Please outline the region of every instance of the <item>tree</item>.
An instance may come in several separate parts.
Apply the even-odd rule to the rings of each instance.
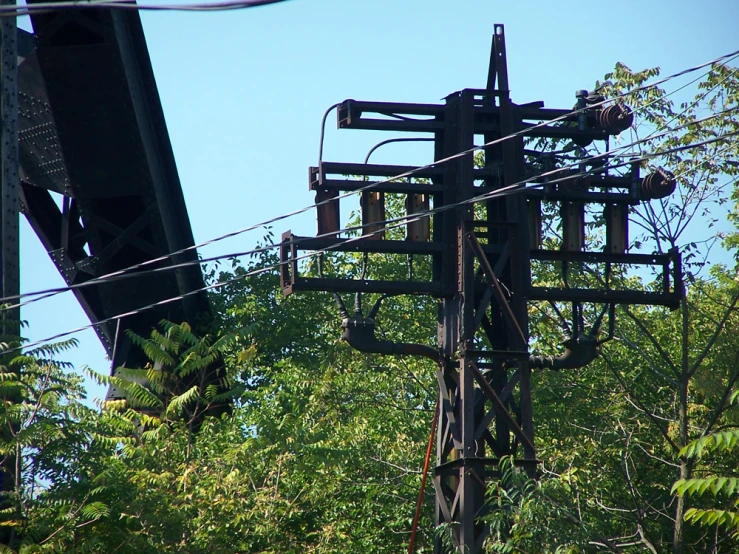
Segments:
[[[152,363],[98,379],[126,390],[127,400],[102,404],[100,411],[84,406],[81,381],[54,359],[71,342],[15,358],[2,374],[5,393],[22,391],[22,403],[6,406],[2,416],[18,430],[0,449],[2,455],[21,454],[10,510],[4,511],[5,523],[23,531],[11,548],[21,552],[331,552],[394,553],[407,546],[425,448],[437,395],[433,364],[428,360],[359,354],[341,341],[340,317],[333,298],[324,294],[282,295],[274,266],[278,261],[274,251],[264,250],[246,262],[212,269],[211,280],[242,277],[213,295],[222,331],[213,337],[197,337],[187,325],[166,322],[148,337],[132,337]],[[722,237],[734,248],[736,235],[711,231],[696,239],[694,227],[730,205],[738,144],[733,138],[653,160],[678,176],[678,196],[638,208],[631,215],[643,231],[632,239],[632,249],[648,252],[679,248],[684,252],[686,297],[674,313],[660,308],[621,308],[614,340],[603,346],[601,359],[577,371],[541,372],[534,379],[536,442],[542,477],[534,483],[503,459],[500,481],[489,487],[491,536],[486,547],[494,552],[733,552],[739,544],[719,522],[732,520],[736,452],[727,448],[736,438],[739,343],[727,330],[737,325],[738,286],[729,269],[707,263]],[[665,151],[726,134],[738,126],[724,109],[736,104],[739,85],[729,69],[716,65],[703,81],[697,101],[675,107],[664,90],[646,89],[628,100],[638,117],[632,140],[640,136],[644,152]],[[389,339],[434,345],[436,332],[435,300],[416,297],[387,298],[377,321]],[[377,254],[366,256],[334,253],[306,263],[305,271],[338,277],[408,278],[409,260]],[[572,316],[570,306],[531,305],[533,348],[552,353],[566,334],[561,322]],[[600,89],[611,96],[645,83],[657,70],[634,73],[619,64]],[[662,277],[613,269],[609,278],[625,286],[649,289]],[[431,552],[433,492],[427,491],[417,552]],[[212,405],[233,398],[233,411],[218,418],[203,416]],[[575,279],[597,286],[603,274],[584,264]],[[589,214],[592,248],[600,246],[599,214]],[[535,267],[539,284],[560,278],[555,268]],[[585,323],[592,326],[600,310],[585,308]],[[389,214],[402,210],[400,199],[388,197]],[[430,268],[413,259],[413,274],[423,276]],[[546,238],[556,247],[561,238],[552,224]],[[718,116],[699,123],[705,106]],[[222,367],[216,382],[203,378]],[[684,521],[713,524],[709,530]],[[669,486],[678,479],[677,498]]]
[[[698,461],[705,455],[716,453],[724,453],[733,462],[724,475],[715,475],[716,470],[712,468],[714,475],[699,478],[681,479],[672,486],[672,492],[680,496],[713,496],[718,504],[708,508],[692,507],[685,512],[686,520],[694,522],[707,528],[716,527],[716,534],[722,526],[731,531],[734,538],[739,538],[739,481],[739,477],[735,473],[737,444],[739,440],[739,428],[735,427],[705,435],[693,441],[681,450],[680,455]],[[736,404],[739,397],[739,390],[731,395],[729,404]],[[728,496],[728,502],[723,498]]]
[[[568,481],[572,486],[571,502],[579,523],[590,528],[585,544],[615,553],[626,547],[658,552],[732,551],[737,546],[724,536],[708,536],[699,529],[685,529],[686,497],[671,498],[668,484],[677,479],[689,479],[699,467],[696,460],[679,454],[691,440],[725,424],[733,417],[727,402],[739,377],[736,367],[739,345],[727,330],[736,325],[737,286],[721,266],[710,267],[709,257],[725,235],[712,227],[727,210],[737,169],[733,161],[739,148],[735,135],[738,126],[730,110],[737,104],[739,85],[732,69],[717,65],[705,76],[694,101],[675,106],[665,91],[652,87],[625,98],[634,111],[637,123],[625,143],[640,138],[642,154],[665,152],[644,162],[653,171],[659,163],[678,178],[677,194],[632,210],[631,219],[642,230],[632,241],[632,250],[661,253],[677,247],[683,254],[687,295],[674,313],[661,308],[622,308],[618,313],[616,340],[604,346],[601,359],[574,374],[542,375],[535,387],[539,426],[537,440],[546,478]],[[660,72],[655,69],[634,73],[620,63],[597,87],[605,96],[616,96],[638,87]],[[535,317],[540,345],[557,335],[550,323],[568,315],[566,306],[557,311],[542,305]],[[610,279],[622,279],[627,286],[650,288],[660,283],[660,275],[617,273]],[[596,285],[602,277],[595,268],[585,266],[579,279]],[[591,213],[591,247],[598,247],[599,215]],[[726,135],[728,138],[684,151],[674,150]],[[539,273],[539,280],[552,278],[547,273]],[[707,108],[712,117],[708,120],[702,111]],[[550,240],[559,240],[553,228]]]

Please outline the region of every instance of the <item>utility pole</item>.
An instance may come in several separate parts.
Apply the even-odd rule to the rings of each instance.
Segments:
[[[0,148],[1,179],[0,190],[0,225],[2,229],[2,242],[0,250],[0,274],[2,281],[1,290],[2,298],[19,295],[19,208],[18,139],[17,25],[15,17],[2,17],[0,21],[0,112],[1,127]],[[20,313],[18,309],[5,311],[3,315],[3,336],[19,337],[20,332]],[[1,0],[0,5],[7,6],[15,6],[15,1]]]
[[[17,32],[16,17],[2,17],[0,21],[0,294],[5,298],[19,295],[19,211],[18,132]],[[0,319],[2,340],[13,347],[20,343],[20,309],[4,310]],[[11,494],[16,490],[19,474],[18,451],[14,454],[6,454],[1,464],[2,478],[1,492]],[[0,542],[8,546],[16,540],[13,526],[5,526],[0,534]],[[0,438],[5,441],[12,440],[13,426],[3,429]],[[15,501],[4,494],[0,507],[15,506]],[[0,0],[0,6],[15,6],[15,2],[11,0]],[[7,355],[0,362],[4,366],[2,371],[7,371]],[[11,397],[6,400],[12,403],[20,399]],[[10,423],[7,413],[5,419]]]
[[[641,178],[636,164],[624,175],[608,175],[607,159],[584,160],[569,169],[551,152],[525,150],[525,139],[567,140],[584,147],[595,140],[605,141],[629,127],[633,119],[630,109],[620,102],[606,106],[596,94],[578,91],[576,110],[545,109],[543,102],[517,105],[509,97],[504,27],[497,23],[493,37],[487,84],[484,89],[465,89],[446,96],[444,104],[415,104],[346,100],[338,106],[338,127],[433,135],[435,164],[421,168],[399,166],[323,162],[310,169],[310,188],[316,192],[319,237],[309,238],[283,233],[281,247],[281,283],[285,294],[306,290],[334,292],[342,319],[343,337],[356,350],[385,354],[426,356],[437,362],[440,414],[436,440],[436,463],[433,476],[436,526],[445,530],[436,535],[435,553],[480,553],[490,530],[483,520],[489,508],[485,501],[486,484],[499,477],[500,459],[512,456],[514,464],[533,478],[537,473],[531,388],[531,368],[570,369],[584,366],[597,356],[599,329],[606,315],[612,335],[616,303],[677,305],[681,292],[678,254],[648,255],[628,253],[628,207],[651,198],[662,197],[674,191],[675,179],[663,171]],[[364,317],[359,301],[354,316],[348,313],[340,293],[429,294],[440,299],[437,347],[376,340],[374,323],[382,297]],[[431,257],[431,279],[399,281],[301,276],[300,250],[373,253]],[[555,358],[529,355],[528,305],[536,301],[567,303],[572,312],[571,334],[563,354]],[[622,263],[662,267],[664,279],[661,291],[649,292],[616,289],[609,280],[612,268]],[[362,191],[362,240],[340,238],[339,192]],[[407,211],[406,240],[385,240],[385,194],[404,194]],[[586,206],[602,205],[607,239],[603,251],[586,251]],[[562,237],[554,250],[542,241],[542,200],[558,204]],[[532,284],[532,261],[561,268],[561,281],[546,288]],[[584,263],[598,268],[606,278],[595,288],[584,287],[574,276]],[[600,314],[586,332],[582,304],[601,305]],[[477,137],[484,137],[484,163],[478,168],[473,157]],[[562,125],[541,125],[552,120],[562,121]],[[424,179],[413,183],[407,176]]]

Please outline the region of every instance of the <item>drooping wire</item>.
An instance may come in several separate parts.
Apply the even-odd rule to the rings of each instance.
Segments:
[[[663,78],[653,83],[641,86],[616,96],[580,109],[576,109],[554,119],[542,122],[527,128],[493,140],[423,166],[419,166],[401,174],[368,184],[367,186],[326,199],[285,214],[279,215],[258,223],[249,226],[161,256],[95,278],[85,282],[87,286],[100,282],[108,278],[130,272],[172,258],[189,251],[204,247],[306,212],[319,206],[370,190],[375,187],[404,178],[411,177],[418,172],[442,164],[522,135],[535,129],[544,127],[563,120],[582,111],[616,101],[632,94],[658,86],[670,80],[739,55],[739,49],[708,62],[683,70]],[[323,138],[326,120],[329,113],[341,103],[333,104],[323,115],[321,130],[321,138],[319,148],[319,164],[322,159],[323,149]],[[656,99],[646,105],[638,107],[636,111],[644,109],[660,99]],[[19,298],[19,296],[0,298],[0,302]],[[59,293],[64,292],[69,288],[59,289]]]
[[[34,14],[45,14],[63,11],[93,9],[131,10],[136,11],[191,11],[196,12],[237,10],[258,7],[283,2],[287,0],[228,0],[216,2],[212,2],[181,4],[138,4],[133,0],[87,0],[81,1],[43,2],[21,5],[6,5],[0,6],[0,17],[14,17]]]
[[[663,127],[669,129],[669,126],[679,118],[683,114],[696,106],[712,92],[724,83],[731,77],[736,75],[739,69],[731,69],[728,74],[713,86],[699,95],[679,113],[672,117]],[[698,77],[664,95],[664,99],[682,90],[711,74],[714,68],[702,74]],[[640,141],[645,143],[648,139],[659,138],[653,135],[659,132],[657,128],[651,133]],[[729,63],[739,57],[739,54],[725,60],[725,63]]]
[[[326,248],[316,250],[293,258],[287,262],[280,262],[250,271],[233,278],[215,283],[120,314],[103,319],[91,324],[80,327],[20,346],[1,351],[7,354],[44,344],[106,323],[135,315],[139,313],[189,297],[199,293],[220,288],[241,281],[246,278],[271,271],[286,263],[292,263],[319,255],[334,250],[339,246],[366,239],[368,236],[385,230],[381,228],[364,235],[356,236]],[[385,228],[396,228],[411,222],[420,220],[433,214],[453,209],[462,205],[478,202],[520,192],[529,188],[535,188],[544,184],[537,184],[533,187],[526,187],[532,181],[528,179],[523,181],[458,202],[429,210],[386,220],[391,226]],[[739,131],[708,139],[691,145],[683,145],[666,151],[648,154],[634,161],[639,161],[660,156],[677,151],[683,151],[728,138],[739,135]],[[568,180],[575,177],[567,176],[550,180],[546,184],[551,184]],[[578,178],[588,174],[596,174],[605,171],[604,167],[599,167],[590,172],[577,175]],[[370,225],[376,226],[378,222],[374,222]],[[562,171],[558,169],[553,172]]]
[[[523,187],[546,177],[560,175],[582,164],[608,157],[615,159],[622,157],[618,152],[632,147],[636,143],[629,143],[578,161],[569,165],[544,172],[508,186],[487,192],[470,199],[408,215],[350,227],[316,236],[296,239],[294,244],[319,238],[324,238],[365,229],[372,226],[416,221],[434,214],[472,202],[477,202],[495,197],[508,192],[515,192]],[[30,296],[41,297],[1,308],[0,311],[22,307],[31,303],[45,299],[53,295],[114,281],[181,269],[224,259],[258,254],[279,247],[279,243],[264,246],[242,252],[225,254],[161,267],[137,272],[118,272],[72,285],[19,294],[0,298],[0,303]],[[549,185],[591,175],[597,175],[612,169],[631,165],[636,162],[691,149],[722,140],[739,133],[738,131],[696,143],[684,145],[638,157],[630,157],[628,161],[596,167],[588,172],[581,172],[547,180]],[[699,120],[690,122],[682,126],[639,141],[651,140],[665,134],[739,110],[739,107],[733,107]]]

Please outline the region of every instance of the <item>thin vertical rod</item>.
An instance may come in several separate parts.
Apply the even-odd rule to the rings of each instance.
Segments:
[[[414,517],[408,551],[408,554],[413,554],[415,547],[415,543],[422,505],[432,449],[434,444],[436,430],[439,413],[439,399],[437,398],[436,406],[432,422],[425,458],[422,475],[422,479]]]
[[[1,18],[0,27],[0,292],[4,298],[19,295],[19,229],[18,131],[17,126],[18,104],[17,71],[17,26],[15,17]],[[7,454],[4,462],[0,487],[5,494],[17,488],[20,480],[20,463],[19,448],[14,454]],[[0,318],[0,333],[6,342],[15,342],[20,340],[20,310],[7,310]],[[17,550],[19,538],[15,528],[7,526],[0,530],[0,542]],[[0,434],[0,439],[8,443],[17,431],[16,425],[12,424]],[[7,495],[0,504],[0,508],[7,509],[14,505]],[[15,0],[0,0],[0,6],[15,6]],[[7,401],[15,403],[20,401],[20,395],[12,393]],[[16,512],[10,518],[19,518],[20,514]]]
[[[18,129],[17,125],[18,109],[17,58],[17,26],[15,17],[6,17],[0,24],[0,140],[0,229],[0,263],[1,293],[3,297],[11,297],[19,294],[19,193],[18,160]],[[18,309],[5,311],[3,329],[3,335],[17,337],[20,333],[20,314]],[[1,0],[0,5],[16,5],[13,0]]]

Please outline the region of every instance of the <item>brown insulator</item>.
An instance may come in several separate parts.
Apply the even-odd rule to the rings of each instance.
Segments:
[[[675,191],[676,185],[676,180],[673,174],[666,170],[660,167],[654,172],[643,178],[641,185],[641,197],[647,199],[659,199],[664,198],[670,195]]]
[[[340,229],[340,217],[338,191],[334,191],[322,189],[317,189],[315,200],[318,205],[317,211],[318,233],[322,236],[332,236],[337,237]]]
[[[558,187],[559,191],[566,194],[581,195],[588,190],[588,182],[586,178],[579,176],[581,172],[574,171],[569,177],[559,182]]]
[[[609,253],[618,254],[622,254],[626,253],[629,247],[628,228],[628,220],[629,208],[627,204],[606,204],[604,207],[603,217],[606,224],[606,240],[605,251]]]
[[[607,132],[612,135],[616,135],[629,128],[633,123],[634,118],[631,109],[624,104],[616,103],[601,110],[598,117],[598,121],[601,127]]]
[[[362,216],[362,235],[371,240],[381,240],[385,238],[385,210],[384,193],[376,191],[366,191],[362,193],[360,201]]]
[[[584,206],[582,202],[561,202],[560,212],[562,221],[562,250],[571,252],[582,251],[585,245],[585,217]]]
[[[407,229],[406,240],[414,241],[429,242],[431,238],[430,227],[430,220],[428,216],[415,220],[412,216],[417,213],[426,212],[430,210],[430,204],[429,195],[425,194],[409,194],[405,199],[406,213],[411,219],[407,225]]]

